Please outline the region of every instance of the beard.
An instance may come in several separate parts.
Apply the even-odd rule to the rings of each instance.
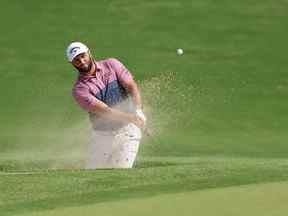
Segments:
[[[81,66],[82,67],[78,67],[74,66],[79,72],[80,73],[82,74],[87,73],[91,70],[93,62],[92,64],[92,60],[90,60],[90,62]]]

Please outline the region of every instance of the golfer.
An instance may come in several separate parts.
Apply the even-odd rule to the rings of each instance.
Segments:
[[[72,94],[75,99],[82,108],[88,112],[90,121],[92,126],[90,139],[88,149],[88,160],[86,166],[87,169],[109,168],[132,168],[134,162],[136,158],[140,141],[142,136],[141,129],[145,128],[146,118],[142,111],[141,97],[137,85],[128,69],[118,60],[114,58],[110,58],[103,60],[95,60],[92,56],[87,46],[79,42],[73,42],[67,48],[66,52],[68,60],[78,71],[79,75],[73,87]]]

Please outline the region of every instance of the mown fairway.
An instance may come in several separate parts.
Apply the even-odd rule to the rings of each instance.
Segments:
[[[83,207],[99,203],[103,205],[125,199],[131,200],[163,194],[242,185],[246,184],[288,181],[287,111],[288,81],[287,41],[288,35],[288,0],[240,0],[232,1],[192,0],[166,1],[162,0],[138,1],[133,0],[59,1],[12,0],[1,3],[0,16],[1,20],[0,85],[1,96],[0,117],[0,215],[29,214],[35,211],[40,215],[43,210],[55,209],[60,210],[65,207]],[[77,74],[67,62],[64,54],[67,45],[74,40],[82,41],[90,47],[96,60],[113,56],[125,63],[141,86],[145,109],[154,135],[143,140],[135,170],[115,170],[85,171],[81,169],[85,160],[87,137],[89,126],[86,114],[75,103],[71,95],[71,89]],[[176,48],[184,48],[184,56],[176,56]],[[237,214],[241,216],[242,206]],[[275,199],[275,207],[280,207]],[[209,214],[199,212],[199,216]],[[288,185],[280,184],[284,189]]]
[[[240,216],[244,215],[251,216],[257,215],[266,216],[281,216],[287,214],[288,208],[286,205],[288,189],[287,183],[280,183],[276,183],[252,185],[241,187],[242,186],[224,188],[212,190],[206,190],[194,192],[158,196],[146,199],[130,199],[122,201],[112,202],[108,204],[104,203],[96,204],[92,205],[51,210],[39,213],[40,212],[25,214],[25,216],[36,216],[40,215],[47,216],[70,216],[79,215],[88,216],[98,214],[105,216],[108,215],[137,215],[141,216],[152,215],[159,215],[172,216],[180,214],[185,216],[196,215],[203,215]]]

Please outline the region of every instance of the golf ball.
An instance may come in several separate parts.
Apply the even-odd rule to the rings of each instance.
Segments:
[[[177,55],[183,55],[183,49],[179,48],[177,50]]]

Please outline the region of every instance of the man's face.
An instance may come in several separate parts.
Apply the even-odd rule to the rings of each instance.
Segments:
[[[92,66],[92,61],[89,54],[87,53],[83,53],[78,55],[73,59],[72,63],[75,68],[81,73],[85,73],[89,72]]]

